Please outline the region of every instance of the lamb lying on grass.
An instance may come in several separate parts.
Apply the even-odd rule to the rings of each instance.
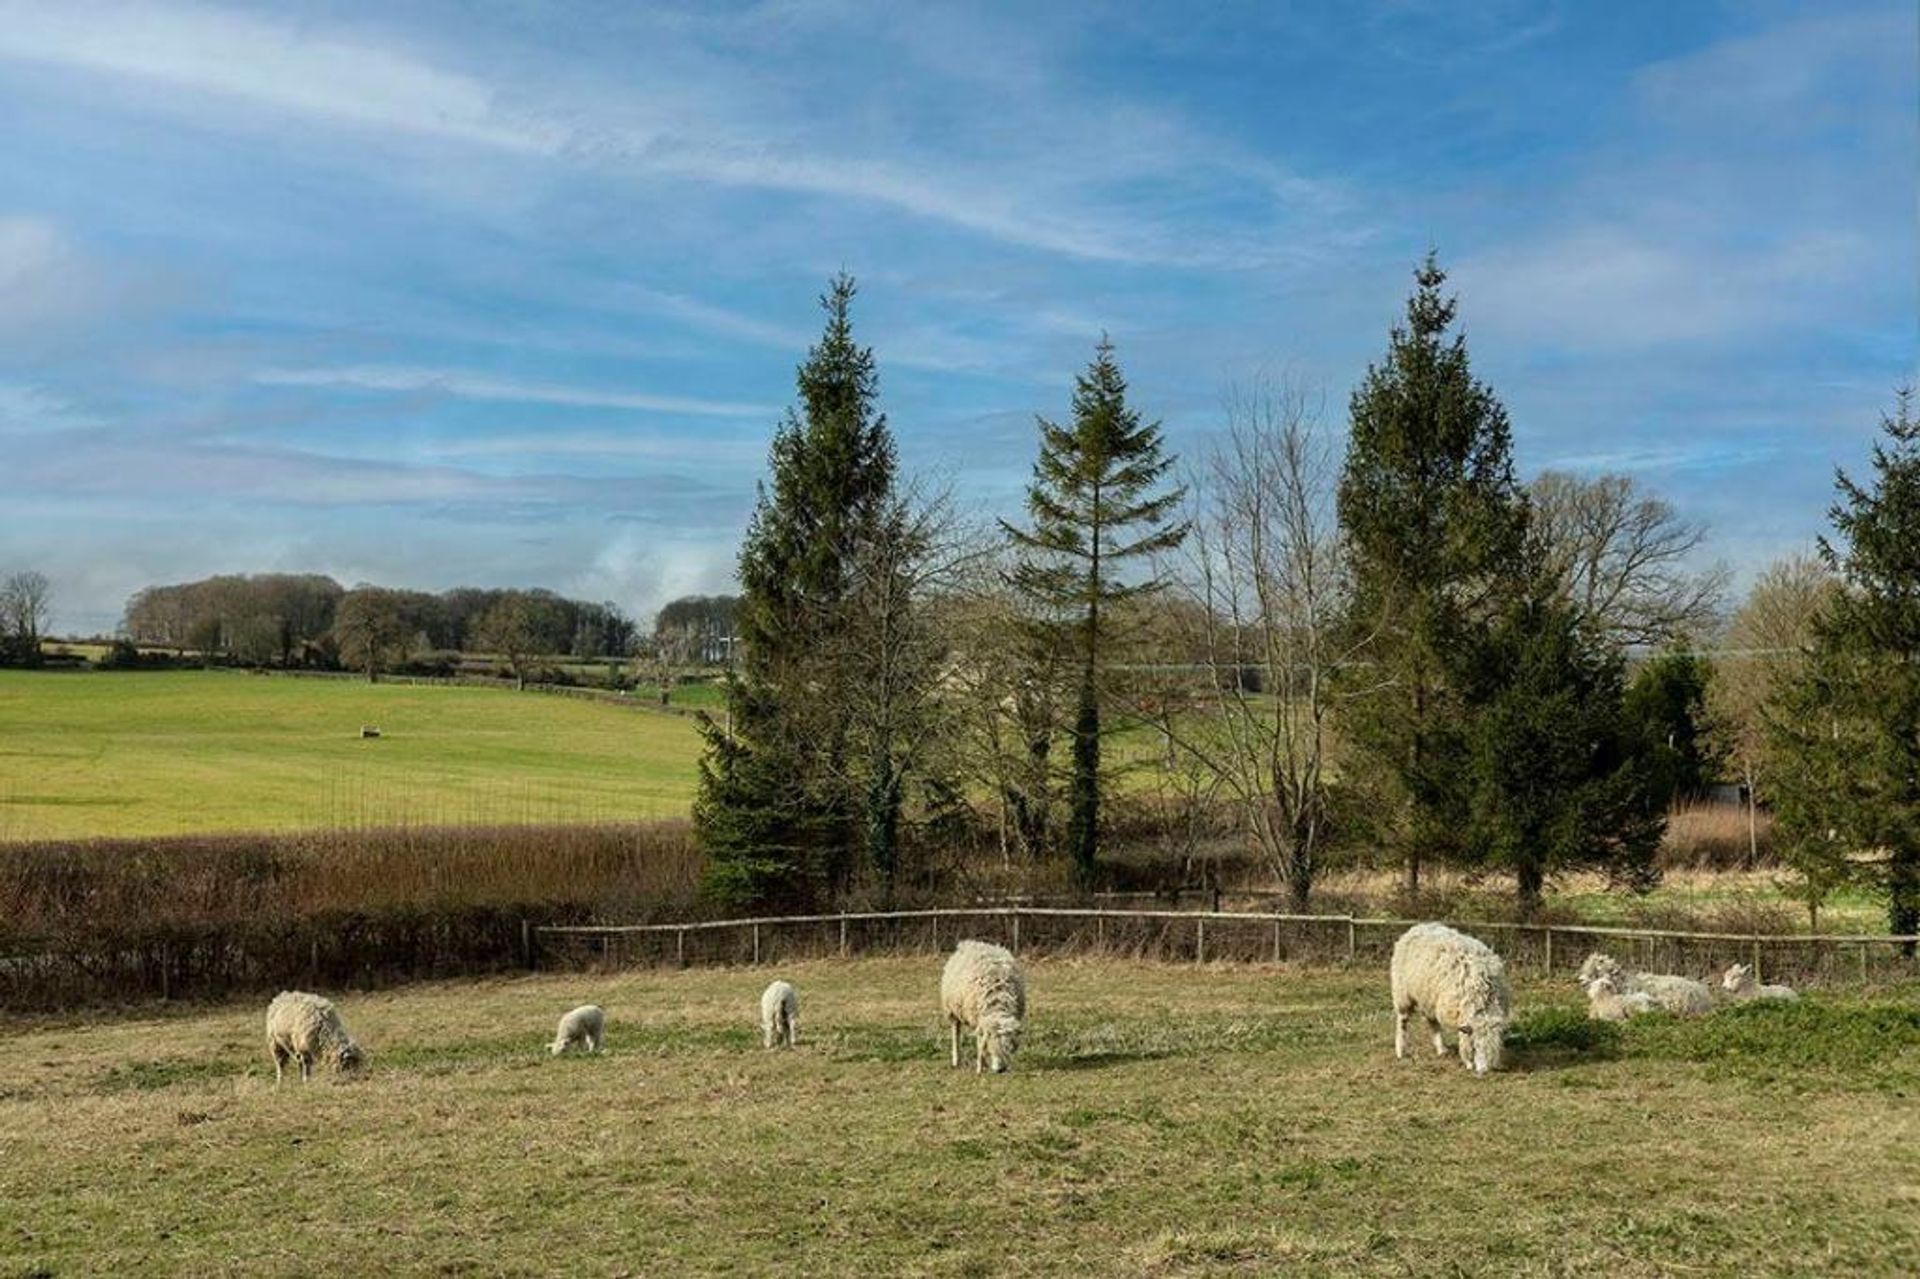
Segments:
[[[989,1069],[998,1074],[1010,1069],[1022,1035],[1026,1004],[1026,986],[1023,969],[1016,958],[1005,948],[976,940],[961,940],[944,968],[941,985],[941,1005],[949,1021],[952,1067],[961,1066],[960,1037],[963,1026],[972,1030],[976,1045],[976,1074]]]
[[[365,1064],[365,1054],[348,1032],[331,1002],[323,997],[300,991],[285,991],[276,996],[269,1005],[266,1020],[267,1043],[275,1066],[277,1086],[282,1080],[287,1061],[298,1059],[302,1081],[310,1081],[315,1061],[322,1061],[339,1073],[360,1069]]]
[[[1797,992],[1784,985],[1760,984],[1755,977],[1751,965],[1735,964],[1728,969],[1723,978],[1723,987],[1731,999],[1737,1002],[1760,1000],[1794,1000],[1798,998]]]
[[[1635,1015],[1659,1010],[1660,1006],[1650,995],[1641,991],[1622,991],[1618,976],[1613,973],[1600,973],[1585,985],[1589,1001],[1589,1017],[1594,1020],[1621,1021]]]
[[[1395,1052],[1398,1059],[1407,1057],[1407,1030],[1411,1017],[1418,1012],[1428,1022],[1436,1055],[1446,1055],[1443,1026],[1456,1029],[1459,1059],[1478,1075],[1500,1068],[1504,1035],[1509,1019],[1510,994],[1502,959],[1490,948],[1477,939],[1438,923],[1424,923],[1409,929],[1396,941],[1391,964],[1391,989],[1396,1018]]]
[[[549,1048],[550,1054],[556,1056],[576,1048],[592,1054],[600,1051],[604,1041],[604,1012],[598,1005],[582,1005],[562,1015],[558,1023],[554,1039]]]
[[[770,1049],[782,1044],[790,1047],[798,1045],[798,1009],[797,992],[791,984],[783,980],[776,980],[769,984],[763,993],[760,1003],[760,1018],[764,1047]]]
[[[1638,972],[1628,973],[1610,956],[1597,952],[1589,955],[1579,970],[1578,979],[1583,988],[1590,988],[1596,978],[1606,976],[1613,979],[1616,993],[1623,995],[1645,994],[1658,1008],[1679,1016],[1694,1016],[1708,1014],[1714,1006],[1711,992],[1704,983],[1682,976]]]

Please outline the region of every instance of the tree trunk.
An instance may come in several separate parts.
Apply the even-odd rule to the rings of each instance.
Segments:
[[[1544,878],[1543,869],[1536,862],[1522,862],[1516,869],[1517,901],[1520,915],[1530,920],[1538,914],[1542,906],[1544,891]]]

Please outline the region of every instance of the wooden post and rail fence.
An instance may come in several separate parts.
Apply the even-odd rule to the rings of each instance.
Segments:
[[[1358,963],[1386,957],[1400,932],[1420,921],[1386,917],[1213,910],[1136,910],[1016,904],[740,918],[676,923],[555,925],[532,927],[523,947],[527,964],[753,964],[834,955],[940,952],[968,935],[1036,953],[1113,953],[1195,961]],[[1920,976],[1912,952],[1920,936],[1860,934],[1753,934],[1465,920],[1448,922],[1488,941],[1515,967],[1543,972],[1576,968],[1588,952],[1608,949],[1629,966],[1715,979],[1732,962],[1749,962],[1757,974],[1827,982]]]

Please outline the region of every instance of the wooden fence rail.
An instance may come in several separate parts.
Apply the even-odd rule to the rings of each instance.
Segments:
[[[1022,950],[1023,936],[1028,949],[1115,951],[1191,958],[1253,960],[1316,959],[1350,963],[1388,949],[1399,932],[1419,921],[1398,918],[1245,911],[1124,910],[1007,904],[1003,905],[758,917],[657,924],[554,925],[536,928],[526,956],[624,965],[635,962],[761,963],[801,955],[939,949],[963,935],[952,923]],[[1882,975],[1909,977],[1918,972],[1912,954],[1920,936],[1856,934],[1750,934],[1461,920],[1454,926],[1494,939],[1511,963],[1548,972],[1577,966],[1588,951],[1606,946],[1638,966],[1712,976],[1731,962],[1748,962],[1757,970],[1821,981],[1871,979],[1875,973],[1874,952],[1891,948],[1897,953],[1879,962]],[[1838,959],[1850,951],[1854,964]]]

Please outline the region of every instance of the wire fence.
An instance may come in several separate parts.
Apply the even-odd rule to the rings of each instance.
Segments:
[[[1211,910],[1127,910],[1001,905],[996,906],[764,917],[673,924],[530,926],[522,932],[523,961],[530,967],[624,968],[638,966],[757,965],[837,956],[941,953],[963,937],[997,942],[1019,953],[1041,955],[1097,954],[1162,960],[1385,965],[1398,935],[1420,920]],[[1869,984],[1920,977],[1914,954],[1920,937],[1889,935],[1736,934],[1457,920],[1448,922],[1487,941],[1518,971],[1547,975],[1575,972],[1589,953],[1606,952],[1632,969],[1685,974],[1713,982],[1733,963],[1750,964],[1762,981],[1790,981],[1811,986]]]

